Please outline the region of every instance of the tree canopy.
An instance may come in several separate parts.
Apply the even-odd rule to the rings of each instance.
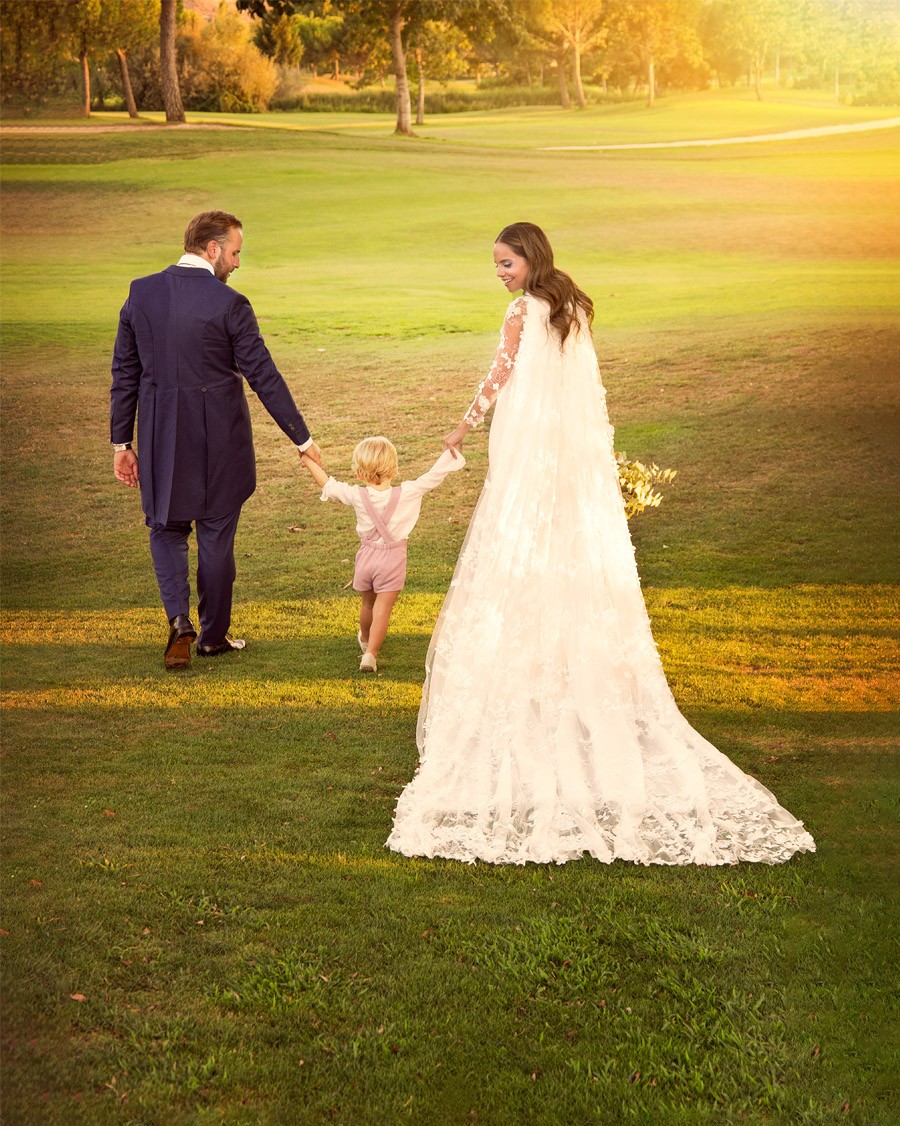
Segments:
[[[175,0],[0,0],[2,99],[38,102],[78,88],[82,112],[90,113],[94,87],[101,99],[118,89],[128,110],[165,107],[168,120],[183,120],[184,108],[266,109],[285,82],[299,88],[301,72],[350,78],[355,85],[389,82],[399,134],[412,133],[411,81],[418,84],[417,121],[425,114],[426,87],[467,76],[481,88],[508,86],[522,92],[522,100],[545,102],[555,96],[565,108],[609,97],[645,98],[649,107],[668,90],[748,83],[762,99],[773,85],[830,88],[836,97],[871,104],[900,104],[900,4],[895,0],[232,0],[206,21]]]

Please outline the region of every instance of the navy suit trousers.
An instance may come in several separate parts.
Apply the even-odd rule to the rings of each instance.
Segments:
[[[225,517],[195,520],[198,552],[197,587],[200,632],[198,645],[216,645],[224,640],[230,627],[233,587],[236,571],[234,555],[234,541],[241,508]],[[150,548],[160,593],[168,619],[190,612],[190,590],[188,568],[188,539],[192,530],[192,521],[172,521],[162,524],[148,522],[150,530]]]

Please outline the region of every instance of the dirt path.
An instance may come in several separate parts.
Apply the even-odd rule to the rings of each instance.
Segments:
[[[858,123],[808,128],[776,133],[726,138],[685,140],[681,141],[635,143],[620,144],[548,146],[543,147],[538,151],[596,151],[665,149],[691,147],[704,147],[809,138],[900,127],[900,117]]]
[[[535,151],[610,151],[667,149],[693,147],[707,147],[811,138],[900,127],[900,117],[848,124],[806,128],[777,133],[723,138],[615,144],[545,146]],[[135,123],[122,122],[121,124],[51,125],[25,125],[7,126],[0,124],[0,135],[106,133],[137,129],[144,130],[223,130],[243,127],[230,124],[145,122]]]
[[[0,123],[0,134],[16,134],[20,135],[35,134],[69,134],[118,132],[138,129],[142,131],[149,130],[226,130],[233,126],[213,123],[181,123],[173,124],[161,122],[145,122],[135,123],[123,122],[115,125],[106,124],[64,125],[25,125],[7,126]]]

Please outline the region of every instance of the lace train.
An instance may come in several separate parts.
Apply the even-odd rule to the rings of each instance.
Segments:
[[[619,489],[610,428],[592,342],[586,330],[559,347],[548,330],[545,303],[528,296],[507,315],[524,319],[517,355],[508,356],[509,333],[501,343],[514,372],[499,390],[489,441],[490,467],[429,650],[418,727],[419,769],[399,799],[388,847],[403,854],[497,863],[562,862],[588,854],[605,863],[617,858],[647,864],[728,864],[746,860],[775,864],[816,847],[809,833],[760,783],[745,774],[687,723],[671,695],[652,638]]]

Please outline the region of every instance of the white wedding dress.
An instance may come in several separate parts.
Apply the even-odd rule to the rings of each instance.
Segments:
[[[489,468],[428,653],[418,725],[419,770],[399,798],[388,847],[406,855],[498,863],[563,862],[588,854],[605,863],[617,858],[645,864],[729,864],[741,861],[778,863],[816,847],[810,834],[759,782],[746,775],[688,724],[677,708],[659,661],[642,595],[620,489],[603,388],[589,331],[571,332],[562,350],[548,323],[549,305],[528,294],[509,304],[495,362],[466,417],[476,424],[497,398],[489,439]]]

